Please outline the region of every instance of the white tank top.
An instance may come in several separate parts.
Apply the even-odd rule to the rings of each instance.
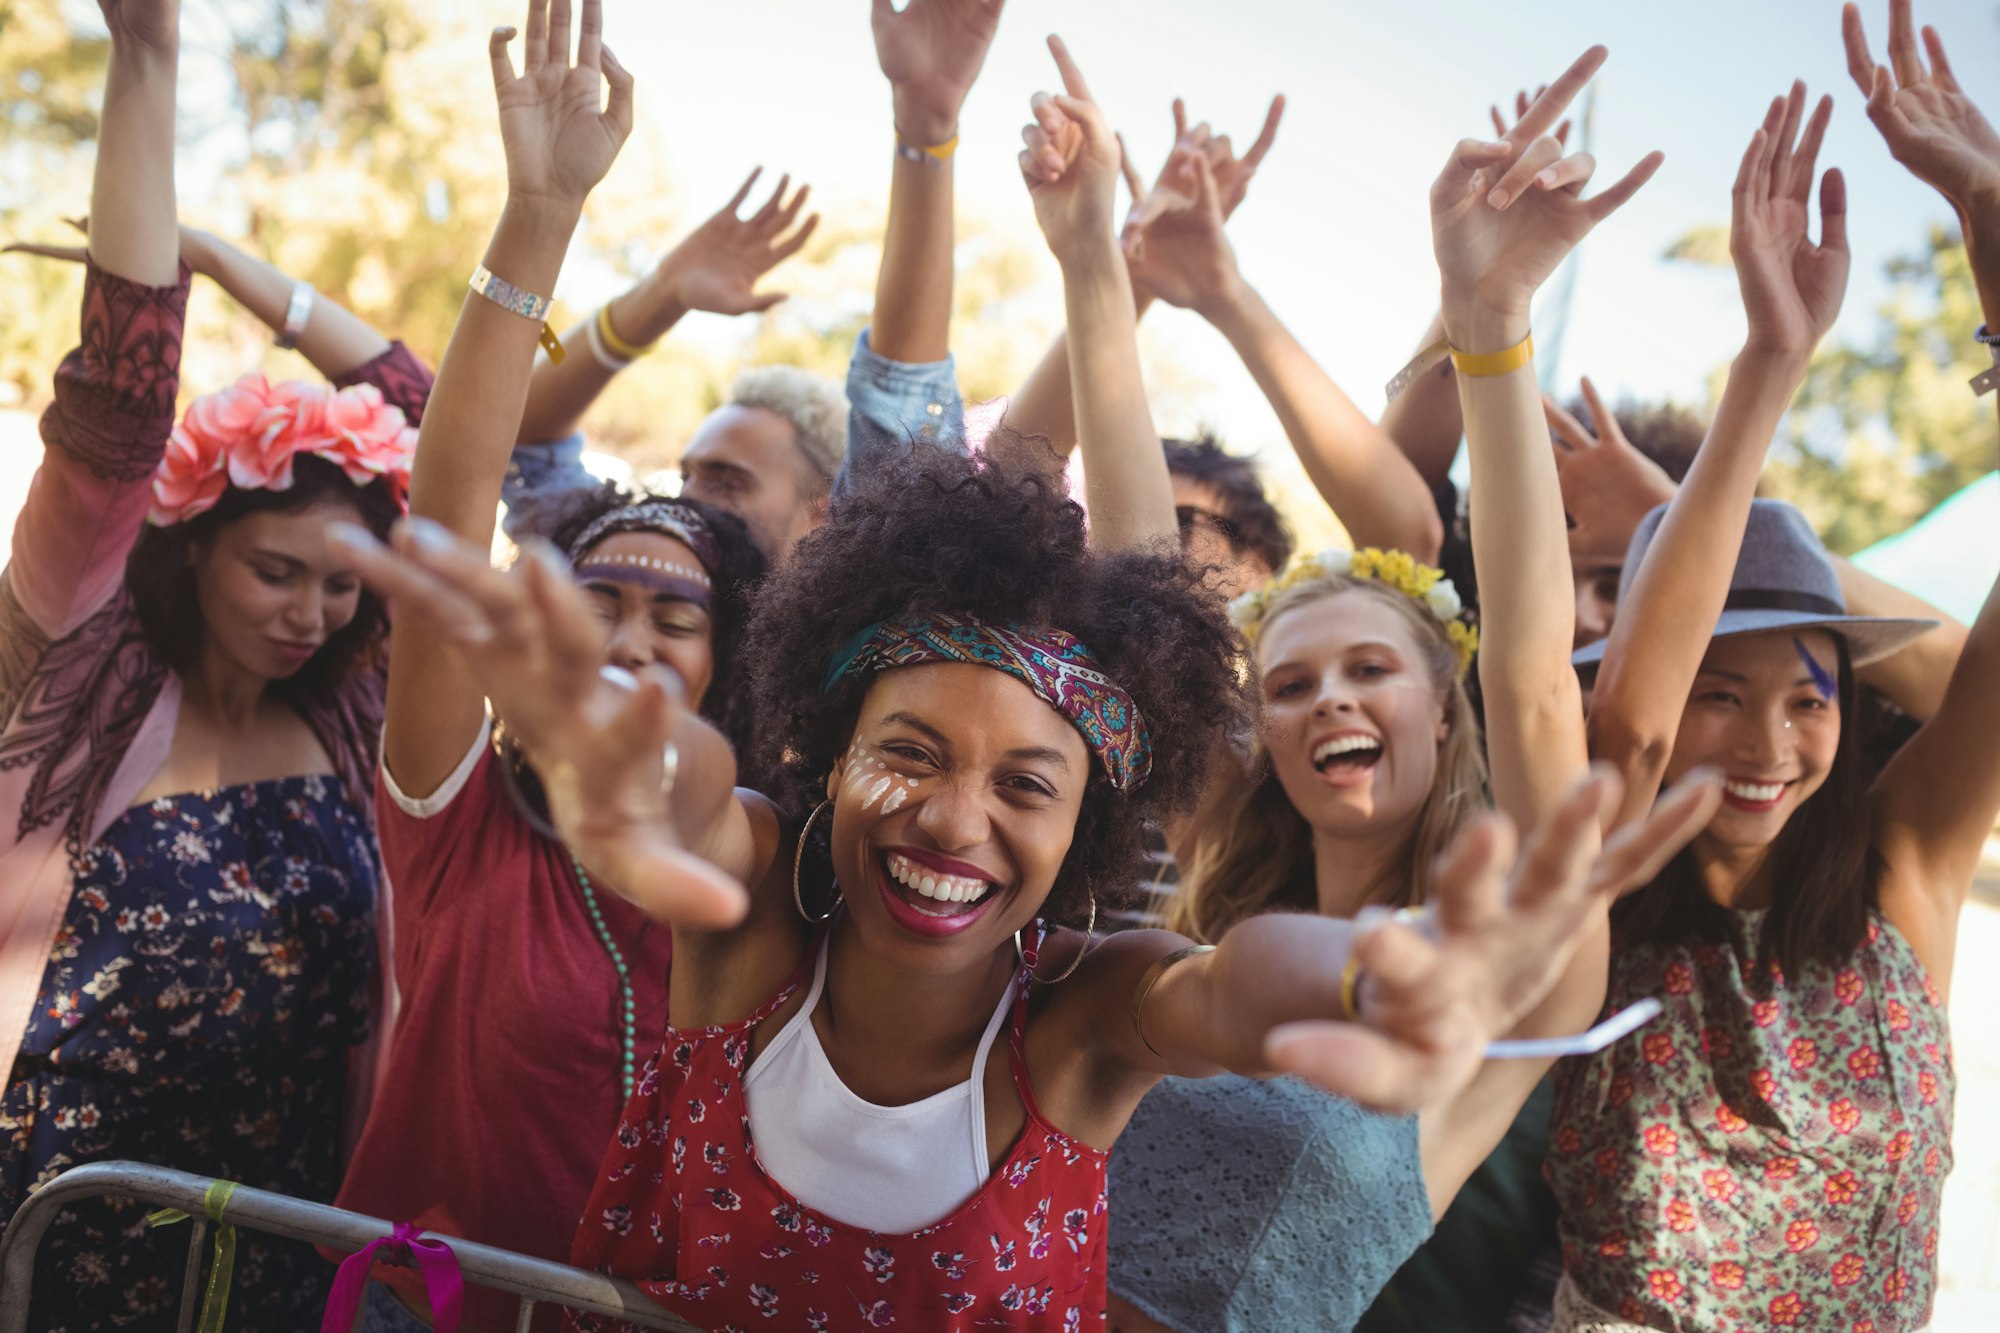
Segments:
[[[751,1136],[758,1159],[773,1179],[804,1205],[838,1222],[886,1234],[905,1235],[942,1221],[981,1189],[990,1171],[984,1101],[985,1074],[992,1045],[1009,1014],[1016,984],[1009,985],[981,1038],[969,1080],[905,1106],[880,1106],[858,1097],[842,1082],[828,1060],[811,1018],[824,988],[828,953],[823,939],[809,991],[802,1006],[752,1064],[743,1081]]]

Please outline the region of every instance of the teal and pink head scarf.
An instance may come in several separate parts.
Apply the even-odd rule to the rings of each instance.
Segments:
[[[1103,767],[1112,786],[1122,792],[1143,783],[1151,770],[1152,748],[1147,729],[1129,694],[1104,674],[1089,648],[1060,628],[992,625],[969,616],[938,613],[903,621],[875,623],[852,638],[830,659],[822,680],[822,694],[846,679],[888,668],[944,662],[974,663],[1001,670],[1029,687],[1074,726]]]

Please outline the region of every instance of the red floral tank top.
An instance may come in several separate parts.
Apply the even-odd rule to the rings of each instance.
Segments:
[[[762,1167],[751,1138],[742,1078],[754,1033],[803,983],[816,951],[808,949],[801,973],[740,1024],[687,1031],[669,1027],[660,1050],[647,1062],[604,1160],[573,1245],[573,1264],[633,1280],[651,1296],[699,1327],[826,1331],[894,1327],[929,1332],[997,1328],[1069,1331],[1104,1328],[1106,1297],[1106,1154],[1065,1134],[1042,1117],[1031,1091],[1024,1056],[1027,977],[1017,980],[1008,1045],[1013,1081],[1028,1115],[1018,1141],[978,1193],[939,1223],[908,1235],[884,1235],[834,1221],[801,1204]],[[621,1333],[632,1326],[572,1312],[566,1327],[576,1333]]]
[[[1654,994],[1667,1006],[1661,1018],[1600,1054],[1560,1063],[1547,1174],[1559,1200],[1565,1267],[1583,1297],[1622,1320],[1671,1331],[1782,1328],[1897,1333],[1926,1325],[1934,1292],[1941,1189],[1949,1167],[1954,1080],[1942,997],[1900,933],[1879,919],[1871,923],[1864,946],[1840,965],[1816,964],[1761,989],[1750,986],[1765,912],[1733,912],[1730,944],[1625,947],[1614,952],[1608,1005],[1613,1009]]]

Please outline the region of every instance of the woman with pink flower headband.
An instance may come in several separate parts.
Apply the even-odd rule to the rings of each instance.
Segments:
[[[308,1198],[330,1199],[368,1087],[366,1044],[378,1026],[377,861],[369,809],[381,697],[382,604],[327,556],[322,532],[336,518],[385,533],[397,516],[429,372],[329,301],[293,300],[283,278],[268,271],[249,304],[342,387],[248,377],[174,415],[190,268],[176,220],[173,166],[178,0],[102,0],[112,48],[92,205],[80,346],[62,361],[42,427],[47,452],[16,525],[0,597],[0,1034],[8,1077],[0,1094],[0,1216],[61,1169],[96,1158],[147,1160]],[[38,1251],[35,1326],[77,1330],[153,1324],[171,1309],[180,1249],[148,1241],[137,1204],[101,1203],[66,1210]],[[329,1270],[306,1246],[247,1236],[237,1271],[238,1328],[298,1329],[318,1317]]]

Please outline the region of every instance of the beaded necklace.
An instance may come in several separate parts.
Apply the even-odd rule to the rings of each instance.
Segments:
[[[636,1008],[627,964],[613,938],[597,901],[590,878],[578,859],[572,854],[571,859],[588,913],[599,939],[611,960],[618,977],[622,1003],[622,1082],[625,1099],[629,1101],[635,1089]]]

